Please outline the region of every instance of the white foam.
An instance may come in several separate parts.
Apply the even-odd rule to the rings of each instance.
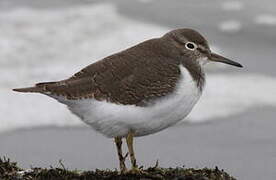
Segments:
[[[43,80],[63,78],[70,75],[84,66],[107,55],[121,50],[149,38],[159,37],[169,30],[163,27],[140,22],[131,20],[121,16],[114,5],[106,3],[102,4],[90,5],[66,9],[46,10],[37,10],[24,8],[0,12],[0,32],[1,36],[0,45],[1,56],[0,67],[17,65],[17,72],[24,72],[20,77],[14,76],[9,78],[29,79],[32,78]],[[55,63],[56,66],[52,67],[50,63]],[[41,77],[41,71],[43,71],[43,79]],[[51,66],[51,70],[48,69],[47,66]]]
[[[236,20],[230,20],[222,22],[221,22],[218,27],[219,27],[219,31],[220,30],[223,32],[229,33],[230,34],[239,32],[241,30],[242,26],[241,22]]]
[[[225,1],[227,2],[222,2],[221,5],[222,9],[228,11],[239,11],[243,9],[244,7],[244,6],[243,2],[239,1]]]
[[[4,103],[0,104],[1,121],[0,132],[21,128],[41,127],[46,126],[72,126],[79,125],[82,123],[76,118],[70,114],[66,107],[47,97],[42,95],[34,94],[21,94],[13,92],[9,89],[1,89],[0,97]]]
[[[218,74],[216,75],[207,75],[207,81],[206,88],[203,93],[202,97],[197,104],[194,109],[188,117],[190,122],[200,122],[209,120],[217,118],[222,118],[227,117],[238,114],[244,112],[250,108],[254,107],[271,106],[276,106],[276,79],[272,77],[262,75],[254,74],[241,75],[239,74]]]
[[[271,26],[276,26],[276,15],[268,14],[263,14],[256,16],[254,20],[256,24]]]

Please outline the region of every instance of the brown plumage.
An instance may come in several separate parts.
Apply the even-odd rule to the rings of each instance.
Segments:
[[[63,96],[68,99],[73,99],[92,98],[120,104],[138,105],[142,105],[150,100],[167,95],[172,92],[175,88],[180,75],[179,65],[190,66],[190,72],[195,80],[198,82],[198,86],[202,88],[204,81],[204,76],[198,63],[194,61],[188,60],[189,54],[185,54],[179,47],[184,47],[183,43],[175,40],[175,38],[179,39],[183,30],[174,30],[160,38],[148,40],[121,52],[107,57],[86,67],[68,79],[55,82],[38,83],[35,87],[16,89],[13,90],[23,92],[34,92],[59,96]],[[186,29],[185,31],[196,37],[193,41],[201,44],[207,46],[206,40],[196,32],[192,30]]]

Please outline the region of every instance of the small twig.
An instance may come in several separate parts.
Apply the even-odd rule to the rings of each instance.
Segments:
[[[157,158],[156,163],[154,167],[155,168],[159,167],[159,160]]]

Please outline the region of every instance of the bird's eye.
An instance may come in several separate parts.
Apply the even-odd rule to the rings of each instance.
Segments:
[[[194,51],[192,50],[194,50],[198,47],[197,46],[194,42],[187,42],[185,45],[186,49]]]

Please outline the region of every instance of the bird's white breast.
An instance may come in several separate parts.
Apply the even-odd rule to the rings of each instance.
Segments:
[[[140,107],[133,105],[120,105],[103,101],[98,101],[93,99],[75,100],[63,100],[55,97],[61,102],[67,105],[71,111],[96,130],[108,137],[125,136],[130,131],[134,131],[136,136],[141,136],[154,133],[173,125],[187,116],[198,100],[201,94],[190,74],[182,65],[181,68],[181,77],[175,91],[171,94],[165,97],[163,97],[151,106],[144,107]]]

